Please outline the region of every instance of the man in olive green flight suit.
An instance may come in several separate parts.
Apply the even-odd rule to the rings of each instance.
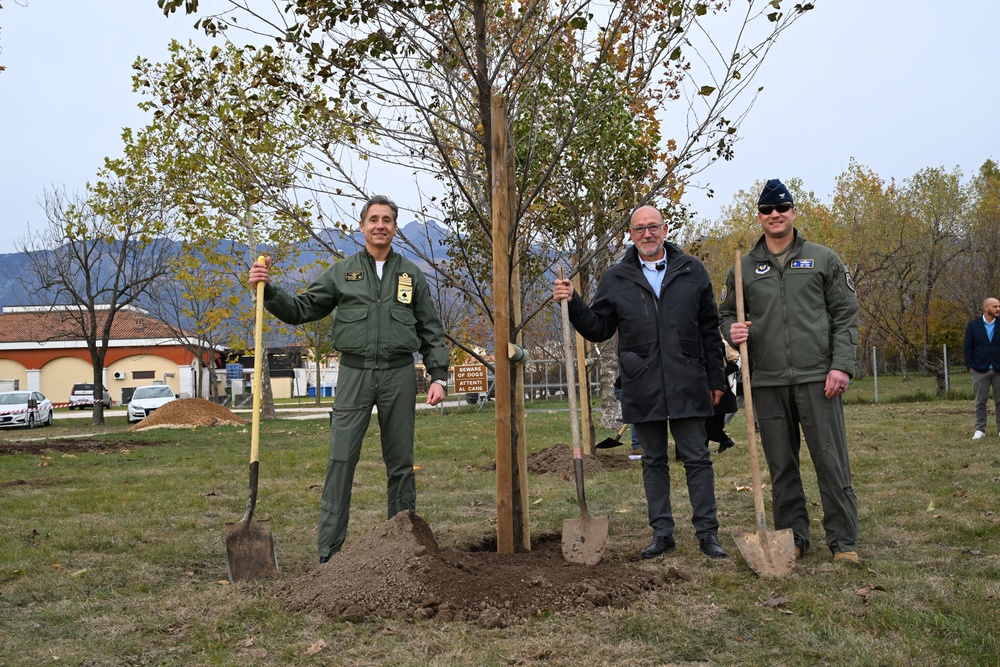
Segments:
[[[754,408],[772,483],[772,510],[776,529],[792,528],[798,556],[804,555],[810,548],[810,524],[799,464],[800,428],[815,466],[827,543],[834,560],[857,564],[858,506],[851,479],[842,397],[854,372],[857,343],[858,304],[851,276],[838,256],[826,247],[806,241],[795,228],[796,209],[789,189],[776,178],[766,183],[758,202],[758,220],[764,231],[756,245],[741,261],[746,307],[746,323],[737,323],[734,272],[729,271],[720,309],[721,328],[735,347],[748,340]]]
[[[341,354],[336,398],[333,410],[327,474],[323,488],[318,533],[318,551],[321,564],[342,548],[347,532],[353,477],[373,407],[377,407],[382,450],[387,476],[387,517],[415,508],[414,435],[416,381],[413,355],[419,351],[432,380],[425,400],[432,407],[446,398],[449,355],[442,327],[424,275],[415,264],[393,250],[391,244],[397,229],[398,207],[386,196],[376,195],[369,200],[361,211],[360,227],[365,240],[365,249],[330,266],[300,294],[293,295],[268,283],[264,291],[264,307],[277,318],[292,325],[318,320],[336,311],[333,324],[333,345]],[[269,259],[254,264],[249,273],[250,287],[268,279]]]

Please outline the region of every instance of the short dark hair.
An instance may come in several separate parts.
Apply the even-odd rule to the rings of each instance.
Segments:
[[[398,206],[390,199],[384,195],[375,195],[368,199],[361,211],[360,220],[363,223],[371,206],[376,205],[383,205],[387,206],[392,210],[393,216],[393,223],[396,224],[398,217]]]

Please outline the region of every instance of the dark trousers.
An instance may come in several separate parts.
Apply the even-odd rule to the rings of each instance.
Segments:
[[[337,392],[333,410],[327,473],[322,493],[318,533],[318,551],[321,558],[339,552],[345,540],[348,526],[353,478],[360,455],[362,442],[371,420],[372,407],[376,407],[381,436],[381,447],[387,475],[387,519],[404,510],[415,510],[416,485],[414,471],[414,444],[416,377],[413,366],[386,370],[355,369],[341,365],[338,376]]]
[[[852,485],[841,396],[829,399],[824,396],[824,382],[789,386],[753,388],[754,408],[772,483],[772,511],[776,530],[791,528],[797,545],[807,552],[810,545],[810,524],[800,470],[801,427],[815,469],[823,512],[826,543],[832,552],[855,551],[858,532],[857,499]]]
[[[643,480],[648,509],[648,521],[653,530],[654,536],[672,536],[675,525],[671,504],[668,447],[668,428],[674,439],[677,458],[684,464],[688,491],[692,507],[692,522],[697,537],[701,539],[717,533],[718,527],[713,467],[706,441],[705,418],[691,418],[665,421],[644,422],[635,425],[639,443],[643,450],[642,461]]]

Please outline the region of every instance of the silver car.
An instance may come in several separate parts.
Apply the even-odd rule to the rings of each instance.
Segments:
[[[32,428],[38,425],[51,425],[53,421],[53,403],[38,391],[11,391],[9,392],[0,392],[0,427],[17,427]]]

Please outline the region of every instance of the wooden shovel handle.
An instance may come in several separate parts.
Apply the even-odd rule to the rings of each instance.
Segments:
[[[748,340],[739,344],[746,424],[751,467],[752,484],[758,531],[762,539],[766,544],[767,534],[762,485],[758,457],[749,364],[748,351]],[[737,322],[742,323],[746,322],[744,299],[744,291],[742,275],[742,254],[738,249],[735,253],[734,270],[734,278],[736,295],[737,317]]]
[[[256,284],[255,304],[254,353],[254,372],[252,384],[252,407],[251,454],[250,463],[258,462],[259,450],[260,417],[262,376],[262,359],[264,351],[262,338],[263,332],[263,303],[265,282],[261,281]],[[256,262],[263,264],[266,262],[265,256],[261,255]]]
[[[586,505],[585,495],[583,486],[581,437],[577,414],[577,398],[574,377],[574,339],[568,311],[568,298],[560,302],[562,321],[563,344],[570,418],[570,423],[574,462],[574,470],[576,481],[578,500],[582,514],[586,519],[589,515]],[[565,267],[559,266],[557,272],[559,281],[565,279]]]

